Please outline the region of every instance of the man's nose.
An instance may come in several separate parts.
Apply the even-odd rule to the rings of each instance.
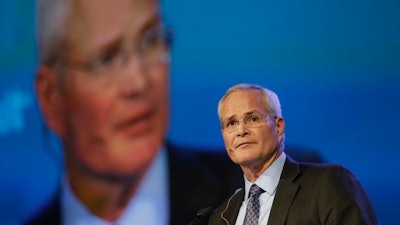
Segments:
[[[139,54],[131,54],[126,62],[124,71],[122,71],[120,83],[121,87],[121,90],[123,94],[128,96],[135,95],[147,89],[149,80],[148,76],[148,72],[146,67],[143,62]]]
[[[248,134],[249,132],[248,133],[248,128],[244,122],[242,121],[243,122],[239,122],[237,129],[237,135],[240,136],[244,136]]]

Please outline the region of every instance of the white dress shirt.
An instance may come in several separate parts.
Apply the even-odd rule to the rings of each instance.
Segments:
[[[260,204],[260,211],[259,215],[260,215],[258,224],[267,224],[275,195],[276,191],[280,178],[286,158],[286,154],[283,152],[271,165],[254,183],[265,191],[265,192],[261,194],[259,198]],[[243,225],[244,220],[245,218],[246,210],[249,199],[248,195],[249,195],[250,188],[253,183],[249,182],[244,175],[245,185],[245,197],[240,208],[238,216],[236,220],[236,225]]]
[[[118,220],[110,223],[91,213],[74,194],[71,190],[69,185],[67,179],[64,179],[61,199],[62,215],[62,225],[130,225],[135,224],[158,225],[165,225],[169,224],[169,202],[167,153],[166,153],[165,149],[162,149],[151,164],[148,171],[139,187],[137,192],[129,202],[125,210]]]

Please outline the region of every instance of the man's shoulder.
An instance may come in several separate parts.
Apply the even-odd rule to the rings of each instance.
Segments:
[[[298,168],[298,174],[296,182],[306,181],[311,181],[311,183],[315,184],[319,183],[320,184],[328,185],[332,186],[334,184],[343,184],[356,182],[357,183],[359,182],[351,170],[344,166],[339,164],[334,163],[318,162],[299,162],[294,160],[290,158],[287,162],[287,168],[291,168],[288,170],[294,172],[294,168]]]
[[[328,176],[336,176],[340,177],[345,174],[349,175],[353,175],[350,169],[342,165],[334,163],[320,162],[297,162],[299,165],[301,171],[311,173],[322,175],[324,174]]]

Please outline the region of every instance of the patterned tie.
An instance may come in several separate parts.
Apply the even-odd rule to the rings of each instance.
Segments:
[[[259,200],[259,196],[265,191],[259,187],[255,184],[253,184],[250,189],[249,198],[249,200],[247,206],[245,218],[243,225],[256,225],[258,224],[260,205]]]

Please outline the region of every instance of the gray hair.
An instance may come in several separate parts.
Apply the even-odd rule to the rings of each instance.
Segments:
[[[65,37],[65,27],[66,17],[69,11],[71,3],[69,1],[61,0],[37,0],[36,7],[36,42],[38,54],[39,63],[50,64],[57,56],[63,41]]]
[[[277,117],[282,117],[282,113],[281,106],[279,99],[276,93],[268,89],[256,84],[241,83],[231,87],[226,91],[224,95],[219,101],[217,110],[219,119],[221,120],[221,112],[223,103],[227,96],[228,96],[232,93],[238,91],[245,91],[254,90],[258,91],[262,94],[262,98],[264,102],[266,107],[266,111],[267,111],[269,115]]]

